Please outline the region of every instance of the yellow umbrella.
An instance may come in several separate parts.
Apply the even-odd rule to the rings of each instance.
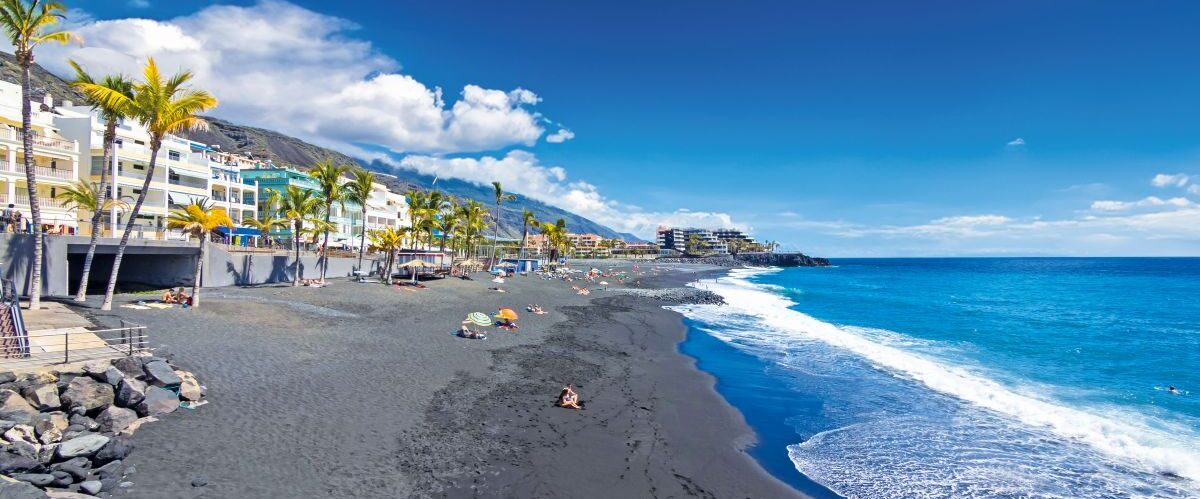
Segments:
[[[509,308],[501,308],[496,316],[496,317],[509,320],[514,321],[518,319],[518,315],[513,309]]]
[[[411,268],[412,276],[412,282],[416,283],[417,277],[417,269],[428,266],[430,267],[435,266],[420,259],[415,259],[410,261],[403,264],[399,265],[399,267],[404,267]]]

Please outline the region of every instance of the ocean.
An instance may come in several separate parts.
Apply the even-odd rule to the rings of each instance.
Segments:
[[[840,259],[828,268],[742,269],[695,284],[723,295],[729,304],[672,307],[684,314],[691,331],[680,349],[717,379],[717,390],[743,414],[760,439],[749,452],[774,476],[817,497],[1047,497],[1200,497],[1200,258],[982,258],[978,259]]]

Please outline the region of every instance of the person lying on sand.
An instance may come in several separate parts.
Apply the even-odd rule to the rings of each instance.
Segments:
[[[464,321],[458,333],[460,337],[471,339],[486,339],[486,335],[482,331],[472,330],[470,327],[470,322]]]
[[[582,295],[589,295],[590,291],[586,288],[580,288],[577,292],[577,294]]]
[[[579,404],[578,394],[573,390],[571,384],[567,384],[560,393],[558,403],[557,405],[560,407],[578,409],[583,409]]]

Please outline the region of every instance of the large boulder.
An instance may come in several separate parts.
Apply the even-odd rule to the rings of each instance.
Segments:
[[[133,410],[116,406],[109,406],[96,417],[96,421],[100,424],[101,431],[115,433],[121,432],[138,419],[137,413]]]
[[[48,413],[42,413],[34,417],[33,426],[37,433],[41,442],[47,444],[57,442],[61,439],[69,424],[66,414],[61,412],[52,412]]]
[[[0,390],[0,419],[9,420],[21,423],[30,423],[32,419],[39,411],[35,408],[23,397],[17,392],[10,390]]]
[[[57,450],[57,456],[64,460],[82,456],[89,456],[96,453],[109,443],[110,438],[100,434],[86,434],[61,443]]]
[[[94,431],[99,428],[99,424],[92,418],[85,415],[77,414],[70,415],[69,421],[70,425],[78,425],[89,431]]]
[[[182,381],[179,386],[179,394],[182,399],[193,401],[199,401],[204,394],[204,389],[198,382],[193,374],[185,371],[176,370],[175,372]]]
[[[114,402],[114,395],[112,386],[97,381],[89,377],[80,376],[72,380],[62,395],[62,400],[65,405],[75,411],[81,408],[84,413],[91,413],[101,410]]]
[[[17,378],[15,374],[11,372],[0,372],[0,384],[10,383],[14,382]]]
[[[145,363],[143,367],[149,383],[156,386],[163,387],[174,387],[179,385],[183,381],[165,361],[159,360],[153,360]]]
[[[117,388],[115,398],[116,404],[122,407],[132,408],[137,406],[144,398],[147,387],[146,383],[132,377],[126,377],[120,383]]]
[[[0,473],[5,474],[10,474],[20,472],[36,471],[42,469],[42,464],[37,460],[24,456],[7,452],[0,452]]]
[[[11,499],[43,499],[47,497],[45,493],[41,490],[29,483],[17,480],[4,476],[0,476],[0,498]]]
[[[98,464],[103,463],[105,464],[120,460],[124,460],[132,451],[134,447],[131,438],[126,435],[116,435],[102,448],[96,453],[93,459]]]
[[[114,361],[112,365],[123,373],[126,378],[140,378],[144,376],[143,361],[141,357],[131,356],[127,357],[123,357]]]
[[[150,386],[147,390],[144,399],[137,406],[137,411],[140,416],[156,416],[170,413],[175,411],[179,405],[179,401],[177,395],[172,391],[156,386]]]
[[[44,487],[49,485],[55,481],[55,477],[50,474],[19,473],[10,475],[15,479],[29,483],[40,487]]]
[[[36,408],[41,411],[55,410],[61,407],[62,403],[60,400],[58,388],[54,382],[34,385],[26,385],[22,387],[22,393],[27,400]]]
[[[32,444],[38,443],[35,432],[35,429],[31,426],[22,424],[18,424],[3,433],[4,440],[11,443],[22,442],[26,442]]]

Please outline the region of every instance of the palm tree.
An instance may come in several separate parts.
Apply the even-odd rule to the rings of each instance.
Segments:
[[[487,222],[489,215],[488,210],[479,202],[470,198],[464,205],[460,206],[460,222],[463,227],[464,242],[468,258],[474,257],[480,237],[487,226]]]
[[[182,209],[171,210],[167,219],[167,227],[171,229],[179,229],[186,233],[197,237],[199,241],[199,253],[197,261],[191,297],[191,306],[196,307],[200,305],[200,294],[203,263],[207,255],[207,243],[211,232],[222,226],[233,228],[234,223],[227,213],[224,208],[214,207],[207,198],[194,201]]]
[[[495,227],[493,233],[492,249],[489,255],[488,266],[491,267],[495,256],[498,238],[498,234],[500,227],[500,220],[502,213],[500,208],[502,201],[515,200],[517,196],[504,193],[501,183],[493,180],[492,184],[494,189],[496,214],[495,212]]]
[[[385,263],[383,271],[383,282],[389,285],[396,251],[402,247],[405,236],[408,229],[404,228],[397,228],[388,226],[381,229],[377,229],[370,231],[369,236],[372,248],[385,252]]]
[[[316,192],[293,185],[288,185],[281,196],[277,191],[272,191],[270,201],[278,206],[276,212],[291,223],[296,260],[296,270],[293,277],[293,286],[298,286],[302,271],[300,251],[300,237],[304,229],[304,223],[312,218],[320,212],[322,200]]]
[[[416,189],[410,189],[406,194],[407,202],[409,207],[410,227],[410,235],[412,235],[411,247],[416,250],[417,241],[418,237],[414,234],[417,234],[423,218],[426,213],[424,207],[426,203],[427,193]]]
[[[343,186],[346,201],[357,203],[361,206],[362,222],[358,260],[358,270],[362,269],[363,254],[365,249],[366,227],[368,207],[368,203],[372,192],[375,179],[374,173],[361,169],[354,170],[354,179]]]
[[[309,173],[317,183],[321,200],[324,205],[324,237],[322,245],[321,258],[322,264],[321,277],[324,281],[328,266],[328,253],[329,231],[336,226],[330,224],[333,203],[339,203],[344,210],[346,194],[341,185],[341,180],[344,174],[349,170],[348,166],[334,164],[331,159],[327,158],[315,164]]]
[[[457,203],[451,196],[445,204],[438,220],[437,228],[442,234],[439,251],[444,253],[447,243],[447,237],[452,237],[453,233],[457,230],[461,221]]]
[[[522,231],[521,248],[520,252],[523,259],[528,235],[528,230],[531,226],[536,228],[539,222],[536,220],[535,215],[530,209],[524,209],[522,215],[523,224]]]
[[[268,248],[270,245],[270,232],[279,228],[286,227],[288,223],[287,219],[275,217],[264,211],[259,219],[247,219],[243,221],[242,225],[248,227],[258,230],[267,242]]]
[[[153,58],[149,58],[142,74],[144,80],[134,84],[132,97],[117,90],[95,85],[87,85],[80,88],[89,100],[104,106],[127,111],[129,116],[138,120],[145,126],[150,136],[151,155],[142,189],[131,212],[115,256],[112,270],[101,309],[110,310],[121,262],[141,209],[150,190],[159,150],[166,135],[190,129],[201,129],[207,126],[198,114],[217,106],[217,99],[206,91],[188,88],[187,84],[194,75],[189,71],[182,71],[169,78],[163,78]]]
[[[30,70],[34,62],[34,49],[43,43],[54,43],[65,44],[78,39],[76,35],[56,27],[60,20],[65,19],[66,7],[57,1],[28,0],[0,0],[0,25],[8,35],[8,41],[12,45],[15,58],[21,69],[21,88],[22,136],[23,156],[34,237],[34,253],[29,291],[29,310],[40,309],[40,301],[43,259],[43,232],[41,228],[41,215],[37,192],[35,165],[33,155],[33,139],[30,82]]]
[[[551,249],[550,261],[553,262],[557,261],[560,255],[564,254],[570,243],[567,237],[567,232],[565,220],[560,217],[554,224],[546,223],[542,223],[540,228],[542,233],[546,237]]]
[[[105,122],[100,182],[97,189],[99,195],[95,205],[105,208],[110,207],[105,199],[108,193],[107,180],[111,156],[116,136],[116,128],[120,120],[126,118],[128,113],[124,109],[104,106],[99,102],[91,102],[92,107],[99,111],[100,116]],[[91,85],[97,85],[132,97],[133,81],[122,75],[108,75],[99,80],[95,79],[73,60],[67,60],[76,73],[72,86],[82,91]],[[88,282],[100,231],[100,222],[103,209],[92,210],[89,247],[85,257],[75,302],[85,302]]]
[[[70,186],[62,188],[54,198],[63,203],[63,207],[73,211],[94,213],[113,208],[128,209],[128,204],[123,201],[115,199],[107,199],[99,189],[93,184],[82,181],[78,181]]]

